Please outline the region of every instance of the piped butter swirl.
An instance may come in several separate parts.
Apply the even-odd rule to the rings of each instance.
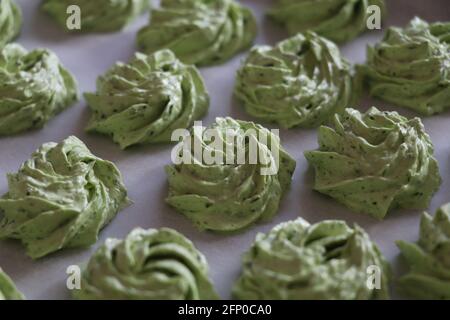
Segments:
[[[422,209],[427,207],[433,195],[439,188],[441,181],[438,164],[433,154],[434,150],[432,143],[419,118],[408,119],[395,112],[382,112],[373,107],[365,113],[349,108],[340,116],[336,115],[332,127],[324,126],[320,127],[318,135],[319,150],[305,152],[306,158],[315,171],[315,180],[314,189],[330,196],[355,211],[368,214],[379,219],[384,218],[388,212],[396,207],[414,209]]]
[[[81,290],[73,290],[74,298],[93,300],[198,300],[219,299],[208,276],[208,266],[205,258],[188,239],[174,230],[165,228],[159,230],[153,229],[145,230],[138,228],[132,231],[124,240],[110,239],[94,253],[82,273]]]
[[[404,28],[393,27],[388,29],[382,41],[374,46],[368,48],[366,65],[359,66],[359,70],[364,77],[371,95],[396,105],[409,108],[427,116],[440,113],[450,108],[450,23],[428,23],[416,17]]]
[[[281,42],[274,47],[266,46],[258,46],[253,48],[237,75],[235,90],[237,97],[243,100],[246,111],[253,116],[262,120],[275,122],[284,128],[299,127],[315,127],[326,122],[336,113],[340,113],[353,102],[357,95],[352,80],[352,72],[349,62],[342,57],[336,45],[312,32],[302,33]]]
[[[378,248],[371,240],[366,232],[356,225],[352,229],[344,221],[332,220],[323,221],[312,225],[299,217],[297,220],[286,222],[279,225],[266,234],[259,233],[249,251],[244,255],[242,272],[233,289],[233,295],[236,299],[255,300],[315,300],[319,299],[358,300],[389,299],[389,281],[390,273],[389,266]],[[368,270],[378,270],[380,280],[377,288],[369,286]]]
[[[64,248],[83,247],[88,247],[96,242],[100,230],[112,220],[120,210],[129,204],[126,190],[123,184],[121,175],[116,166],[112,163],[94,156],[79,138],[72,136],[59,143],[47,143],[43,145],[22,165],[17,173],[9,174],[8,179],[9,191],[0,201],[0,239],[10,238],[20,240],[27,249],[27,253],[32,259],[37,259]]]
[[[178,164],[166,166],[166,171],[169,182],[169,194],[167,198],[168,203],[191,220],[195,225],[201,229],[226,232],[240,230],[260,220],[270,220],[277,212],[283,195],[289,187],[296,164],[294,159],[283,149],[278,136],[261,126],[250,122],[241,121],[230,118],[217,118],[215,123],[207,128],[194,128],[189,135],[185,138],[183,143],[190,142],[182,153],[189,155]],[[210,154],[213,159],[207,159]]]
[[[256,35],[256,24],[254,16],[250,10],[234,0],[162,0],[160,8],[152,9],[150,24],[139,31],[137,41],[140,48],[145,52],[153,52],[165,48],[171,49],[179,59],[186,63],[200,65],[218,64],[230,59],[239,52],[249,47]]]
[[[162,50],[149,55],[138,53],[128,64],[118,63],[97,80],[97,93],[86,93],[85,97],[92,111],[93,115],[87,128],[88,131],[94,131],[109,135],[123,148],[138,144],[165,142],[170,142],[173,131],[177,129],[190,127],[193,123],[207,112],[209,105],[209,97],[201,76],[195,66],[186,65],[179,61],[170,50]]]
[[[39,128],[43,126],[52,118],[75,102],[78,97],[76,82],[72,75],[62,66],[57,56],[51,51],[44,49],[38,49],[28,52],[21,46],[17,44],[7,44],[0,52],[0,136],[13,134],[34,128]]]

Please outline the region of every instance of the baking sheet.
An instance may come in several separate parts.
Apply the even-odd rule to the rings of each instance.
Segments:
[[[390,213],[383,222],[352,212],[331,199],[312,191],[313,176],[303,156],[303,151],[317,148],[316,130],[293,129],[281,131],[282,144],[297,161],[297,167],[290,190],[283,200],[277,216],[269,223],[256,225],[237,235],[220,235],[198,231],[188,220],[164,203],[168,188],[163,166],[170,163],[171,145],[144,146],[122,151],[107,137],[83,132],[90,116],[85,101],[81,101],[55,118],[43,129],[0,139],[0,194],[7,192],[6,173],[13,172],[43,143],[50,141],[58,142],[70,135],[75,135],[82,139],[96,155],[114,162],[120,169],[134,205],[122,211],[103,231],[98,242],[90,249],[65,250],[36,261],[29,259],[18,241],[0,241],[0,265],[15,281],[21,291],[30,299],[70,299],[70,294],[66,287],[66,268],[70,265],[83,263],[107,237],[123,237],[135,227],[151,228],[168,227],[174,228],[189,237],[206,256],[210,265],[210,275],[221,297],[225,299],[230,298],[231,288],[240,271],[241,256],[248,248],[258,232],[267,232],[278,223],[296,218],[300,216],[313,223],[325,219],[343,219],[351,224],[357,223],[364,227],[392,265],[395,276],[405,271],[405,266],[394,243],[398,239],[417,241],[420,211],[398,210]],[[39,0],[17,0],[24,13],[24,24],[22,33],[17,41],[28,49],[45,47],[55,51],[64,64],[77,78],[81,92],[95,91],[95,79],[117,61],[127,61],[136,50],[135,39],[137,30],[147,23],[148,15],[143,16],[121,32],[108,34],[68,35],[39,10]],[[231,116],[239,119],[252,120],[232,96],[236,70],[247,53],[243,53],[224,65],[200,69],[211,96],[210,113],[202,120],[209,125],[218,116]],[[450,146],[448,139],[450,111],[440,115],[424,119],[425,126],[435,146],[435,155],[439,161],[443,184],[433,199],[429,209],[431,213],[443,203],[450,201]],[[415,14],[429,21],[450,20],[450,2],[446,0],[388,0],[388,18],[383,28],[392,25],[405,25]],[[272,0],[241,0],[242,3],[252,8],[258,20],[259,28],[256,44],[274,44],[288,35],[263,15],[271,5]],[[363,35],[346,45],[342,46],[342,52],[352,62],[364,62],[366,45],[378,41],[383,32],[375,31]],[[390,107],[385,103],[366,98],[361,104],[361,109],[368,109],[372,104],[384,110],[395,110],[409,117],[415,115],[399,107]],[[404,298],[396,294],[393,289],[393,298]]]

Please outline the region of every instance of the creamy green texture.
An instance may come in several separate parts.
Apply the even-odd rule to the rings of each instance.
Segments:
[[[202,300],[219,299],[208,276],[208,267],[206,259],[194,246],[192,242],[176,231],[168,228],[143,230],[137,227],[124,240],[110,239],[94,253],[82,274],[81,290],[72,291],[76,299],[117,300]]]
[[[422,216],[420,230],[420,236],[418,244],[401,241],[397,241],[397,244],[410,267],[410,272],[400,278],[398,282],[400,289],[407,294],[418,299],[443,299],[450,300],[450,204],[447,204],[438,209],[434,217],[432,217],[425,212]]]
[[[3,300],[23,300],[24,298],[23,294],[20,292],[18,290],[13,282],[4,271],[0,268],[0,301]]]
[[[109,135],[123,148],[137,144],[163,142],[170,142],[172,132],[176,129],[189,127],[199,118],[207,112],[209,105],[209,97],[202,79],[197,69],[193,66],[181,63],[170,50],[161,50],[150,55],[138,54],[128,64],[118,63],[97,80],[97,92],[84,94],[86,99],[93,112],[93,116],[88,126],[88,131],[95,131]]]
[[[150,24],[139,31],[137,41],[140,48],[146,52],[153,52],[163,48],[171,49],[183,62],[192,64],[203,65],[219,64],[229,59],[239,52],[249,47],[256,35],[256,24],[254,16],[250,10],[234,0],[162,0],[160,8],[153,10]]]
[[[69,31],[86,32],[111,32],[120,30],[130,23],[136,18],[150,8],[150,0],[44,0],[42,9],[54,18],[57,23],[64,29]],[[70,30],[67,26],[67,20],[69,16],[67,12],[68,6],[77,5],[81,11],[81,29]]]
[[[50,119],[73,103],[77,100],[77,85],[75,80],[72,76],[61,64],[57,56],[49,50],[39,49],[28,52],[18,44],[7,44],[0,52],[0,136],[13,134],[33,128],[40,128]]]
[[[20,240],[27,249],[28,255],[35,260],[63,248],[76,247],[86,247],[96,242],[100,230],[114,218],[118,211],[129,203],[126,190],[123,184],[121,174],[113,163],[101,159],[93,155],[78,138],[72,136],[59,143],[47,143],[41,146],[21,167],[17,173],[8,175],[9,192],[0,199],[0,239],[10,238]]]
[[[277,136],[263,127],[254,123],[236,120],[229,118],[217,118],[215,123],[205,130],[192,130],[190,135],[183,142],[190,141],[191,149],[184,147],[184,151],[193,161],[184,161],[180,164],[167,166],[166,171],[169,182],[169,195],[167,199],[168,203],[191,220],[201,229],[226,232],[240,230],[260,220],[270,220],[277,212],[282,196],[289,187],[296,163],[282,147]],[[202,154],[196,154],[194,141],[198,142]],[[206,155],[212,155],[220,161],[209,162]],[[258,161],[252,161],[252,154],[259,154]],[[277,171],[264,171],[264,169],[279,167]]]
[[[367,233],[356,224],[352,229],[344,221],[328,220],[312,225],[299,217],[297,220],[283,223],[277,226],[267,234],[258,234],[255,241],[248,252],[244,255],[242,272],[233,289],[233,296],[237,299],[264,300],[322,300],[327,299],[352,300],[389,299],[389,288],[390,268],[377,246],[371,241]],[[379,288],[370,289],[367,283],[374,284],[368,280],[368,267],[378,267],[380,278]]]
[[[19,6],[15,2],[15,0],[1,0],[0,3],[0,48],[1,48],[16,37],[19,33],[21,28],[22,22],[22,14]]]
[[[327,194],[356,212],[366,213],[379,219],[384,218],[388,211],[396,207],[416,209],[421,209],[427,207],[433,195],[439,188],[441,181],[437,162],[433,155],[433,145],[419,118],[408,119],[395,112],[382,112],[374,108],[363,114],[354,109],[347,108],[341,116],[336,115],[333,127],[321,126],[318,134],[319,150],[305,152],[305,157],[315,170],[315,182],[314,189],[322,193]]]
[[[277,0],[276,4],[269,14],[272,19],[286,28],[290,34],[294,34],[308,30],[313,31],[331,40],[339,43],[348,41],[356,37],[367,29],[367,20],[369,16],[368,10],[369,6],[376,5],[380,8],[382,13],[386,12],[384,0]]]
[[[297,126],[306,127],[314,127],[324,123],[335,113],[339,113],[352,103],[352,98],[355,92],[352,83],[352,77],[350,65],[341,55],[336,45],[312,32],[306,32],[283,41],[274,47],[266,46],[258,46],[253,48],[237,75],[237,80],[235,91],[237,97],[243,100],[246,111],[253,116],[266,121],[273,121],[285,128],[289,128]]]
[[[368,48],[366,65],[359,66],[360,74],[364,77],[371,95],[394,104],[412,109],[424,115],[430,115],[442,112],[450,107],[450,23],[436,23],[430,24],[416,17],[403,29],[395,27],[388,29],[382,41],[373,47]]]

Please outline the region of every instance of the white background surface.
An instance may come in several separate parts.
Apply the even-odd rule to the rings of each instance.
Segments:
[[[351,224],[357,223],[364,227],[392,265],[396,276],[406,269],[393,241],[399,239],[417,241],[420,211],[403,210],[391,212],[383,222],[350,211],[331,199],[312,191],[313,176],[303,156],[303,151],[316,148],[316,130],[293,129],[281,131],[282,144],[298,162],[291,188],[283,200],[277,216],[269,223],[256,225],[237,235],[220,235],[198,231],[188,220],[164,203],[168,188],[163,166],[170,163],[171,145],[144,146],[122,151],[108,137],[84,133],[89,116],[85,100],[81,101],[55,118],[42,130],[28,132],[12,137],[0,138],[0,195],[7,192],[6,172],[13,172],[43,143],[50,141],[58,142],[70,135],[76,135],[84,141],[94,154],[114,162],[124,175],[124,180],[134,204],[121,212],[100,234],[100,239],[91,249],[65,250],[34,262],[25,255],[24,249],[18,241],[0,241],[0,265],[15,281],[21,291],[30,299],[67,299],[71,297],[66,287],[66,268],[70,265],[83,263],[107,237],[123,237],[135,227],[151,228],[172,227],[189,237],[206,256],[210,265],[210,274],[217,289],[223,299],[230,298],[231,288],[240,271],[242,253],[247,250],[257,232],[266,232],[278,223],[301,216],[313,223],[325,219],[343,219]],[[39,10],[39,0],[17,0],[24,13],[24,24],[22,33],[17,41],[28,49],[39,47],[49,48],[57,53],[63,63],[77,78],[81,92],[95,91],[95,79],[117,61],[128,61],[136,50],[135,39],[137,30],[147,23],[148,15],[143,16],[121,32],[108,34],[67,35],[52,20]],[[231,116],[239,119],[252,120],[232,96],[235,73],[246,52],[221,66],[200,69],[211,96],[211,105],[209,113],[203,120],[208,125],[218,116]],[[432,213],[439,205],[450,201],[450,146],[449,142],[450,112],[424,119],[425,126],[435,146],[435,155],[439,162],[443,183],[439,191],[434,197],[429,209]],[[450,0],[388,0],[388,17],[385,26],[406,24],[413,16],[417,15],[429,21],[450,20]],[[252,8],[258,20],[259,28],[256,44],[274,44],[288,35],[263,16],[273,0],[241,0],[242,3]],[[383,33],[378,31],[365,34],[342,47],[342,52],[351,62],[364,62],[366,45],[380,39]],[[360,105],[362,110],[374,104],[384,110],[395,110],[406,116],[415,115],[405,109],[389,106],[383,102],[366,99]],[[393,292],[395,298],[401,298]]]

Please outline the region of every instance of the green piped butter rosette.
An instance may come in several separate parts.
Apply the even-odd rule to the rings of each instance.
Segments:
[[[305,156],[309,163],[315,170],[315,180],[314,189],[331,197],[355,211],[368,214],[382,220],[390,210],[395,208],[422,209],[427,207],[433,195],[439,188],[441,181],[437,162],[433,155],[433,145],[419,118],[408,119],[395,112],[382,112],[373,107],[365,113],[349,108],[341,115],[336,115],[332,127],[324,126],[320,127],[318,135],[319,150],[305,152]]]
[[[355,89],[352,84],[352,74],[350,65],[347,60],[342,57],[336,45],[312,32],[302,33],[281,42],[274,47],[266,46],[258,46],[252,49],[248,57],[237,74],[237,82],[235,88],[235,93],[244,103],[246,111],[253,116],[259,119],[278,123],[281,127],[288,128],[297,126],[304,127],[315,127],[327,121],[336,113],[340,113],[356,99]]]
[[[170,142],[172,132],[176,129],[189,127],[207,112],[209,105],[209,97],[201,76],[195,66],[182,64],[170,50],[162,50],[149,55],[138,53],[128,64],[118,63],[97,80],[97,93],[86,93],[85,97],[93,113],[92,117],[87,129],[108,135],[123,148],[138,144],[165,142]]]
[[[49,50],[39,49],[28,52],[21,46],[16,44],[7,44],[0,52],[0,136],[13,134],[34,128],[39,128],[43,126],[52,118],[77,100],[77,85],[75,79],[61,64],[57,56]]]
[[[227,61],[239,52],[251,46],[256,34],[256,21],[251,11],[234,0],[162,0],[160,8],[154,9],[152,11],[150,24],[139,31],[137,41],[140,48],[145,52],[153,52],[165,48],[171,49],[179,59],[186,63],[200,65],[218,64]]]
[[[186,216],[200,229],[224,232],[228,232],[240,230],[258,221],[268,221],[277,213],[283,195],[290,185],[296,163],[280,144],[279,137],[263,127],[254,123],[236,120],[228,118],[217,118],[216,122],[207,128],[194,128],[184,142],[189,141],[188,147],[183,148],[184,160],[177,164],[166,166],[166,171],[169,183],[169,194],[166,201],[178,211]],[[215,159],[207,159],[207,155],[212,155]],[[201,153],[195,152],[197,148]],[[254,155],[258,154],[257,160]]]
[[[366,83],[371,95],[396,105],[409,108],[427,116],[443,112],[450,107],[450,23],[434,23],[430,24],[416,17],[403,29],[395,27],[388,29],[382,41],[374,46],[368,48],[366,65],[359,66],[360,73],[364,76]]]
[[[150,8],[150,0],[62,0],[44,0],[42,9],[50,15],[64,30],[80,32],[109,32],[118,31],[122,29]],[[69,16],[67,12],[67,8],[74,5],[78,6],[81,11],[81,28],[72,30],[67,28],[67,20]]]
[[[217,294],[208,276],[208,267],[206,259],[194,246],[192,242],[176,231],[168,228],[143,230],[137,227],[124,240],[110,239],[94,253],[82,273],[81,290],[73,290],[73,296],[78,299],[101,300],[202,300],[219,299]]]
[[[19,6],[15,2],[15,0],[2,0],[0,3],[0,49],[9,42],[16,38],[20,31],[22,23],[22,14]]]
[[[351,40],[367,29],[367,21],[369,17],[368,8],[373,5],[379,6],[382,14],[385,14],[385,4],[384,0],[277,0],[273,8],[269,12],[269,16],[275,21],[286,28],[290,34],[294,35],[299,32],[310,30],[335,42],[342,43]]]
[[[423,213],[420,226],[420,237],[417,244],[403,241],[397,241],[397,244],[410,267],[410,272],[401,277],[398,281],[399,288],[406,294],[417,299],[430,299],[434,300],[441,299],[450,300],[450,204],[446,204],[437,210],[433,218],[428,213]]]
[[[252,300],[358,300],[389,299],[389,288],[390,268],[377,246],[371,240],[368,235],[363,229],[356,225],[352,229],[344,221],[332,220],[327,220],[312,225],[299,217],[298,219],[280,224],[266,234],[259,233],[249,251],[244,255],[242,272],[233,289],[233,295],[235,299]],[[379,282],[369,279],[369,275],[373,274],[376,269]]]
[[[101,229],[111,221],[122,208],[129,204],[126,190],[123,184],[121,174],[113,163],[101,159],[93,155],[78,138],[72,136],[59,143],[47,143],[41,146],[21,167],[17,173],[8,175],[9,192],[0,199],[0,239],[10,238],[20,240],[27,249],[27,253],[32,259],[37,259],[64,248],[81,247],[86,247],[95,243]]]
[[[0,268],[0,301],[3,300],[23,300],[25,299],[22,293],[18,290],[13,282],[5,272]]]

